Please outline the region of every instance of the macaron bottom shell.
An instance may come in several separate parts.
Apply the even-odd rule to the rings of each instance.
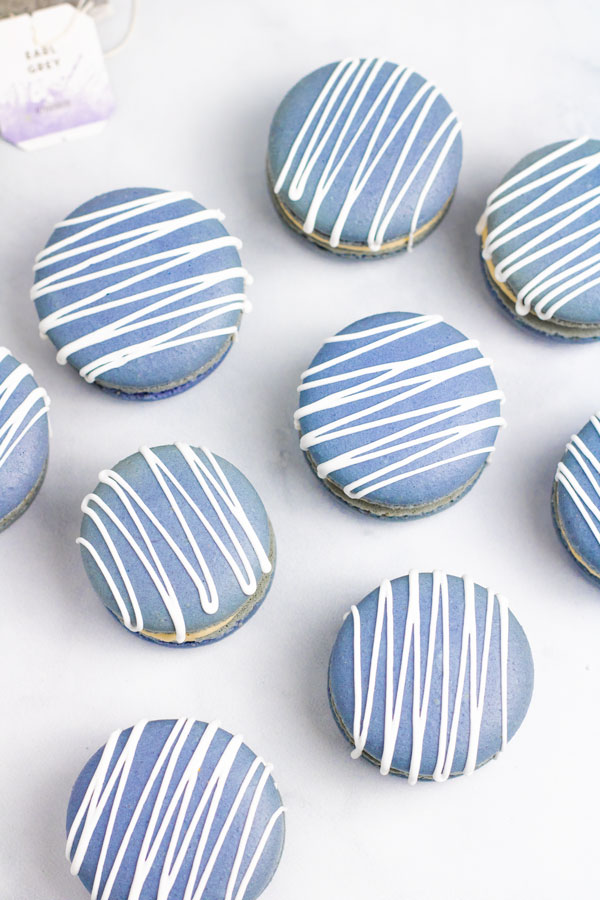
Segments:
[[[235,335],[231,336],[215,356],[199,370],[181,381],[146,391],[127,391],[112,385],[95,380],[94,384],[104,392],[125,400],[140,401],[152,401],[168,398],[184,392],[193,387],[213,372],[225,358],[234,343]]]

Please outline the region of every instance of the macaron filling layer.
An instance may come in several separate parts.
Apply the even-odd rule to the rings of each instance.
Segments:
[[[484,271],[489,287],[497,298],[511,315],[517,317],[521,323],[548,336],[582,340],[594,340],[600,337],[600,323],[579,323],[569,322],[556,316],[549,320],[540,319],[533,310],[523,314],[517,311],[517,298],[506,282],[502,283],[498,281],[495,275],[495,268],[491,258],[486,259],[482,256]],[[486,234],[484,230],[481,247],[483,251]]]
[[[407,249],[408,245],[415,246],[423,240],[439,225],[449,209],[454,196],[453,192],[440,211],[428,222],[421,225],[412,233],[384,242],[378,250],[371,249],[367,244],[361,243],[340,241],[335,248],[335,253],[342,256],[346,255],[351,257],[358,256],[366,258],[377,258]],[[283,198],[273,192],[273,177],[268,169],[267,173],[271,196],[276,209],[282,218],[293,230],[321,248],[331,250],[330,237],[321,233],[316,229],[307,234],[304,230],[302,221],[288,208]]]

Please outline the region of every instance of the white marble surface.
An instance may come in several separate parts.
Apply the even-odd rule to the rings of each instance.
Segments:
[[[52,397],[53,439],[49,472],[42,492],[24,518],[0,536],[1,599],[0,894],[4,900],[84,900],[86,894],[64,861],[64,815],[71,784],[84,762],[112,731],[144,717],[218,717],[273,763],[288,810],[287,844],[280,868],[265,897],[401,900],[552,900],[597,898],[600,887],[597,853],[600,789],[595,773],[600,735],[600,591],[580,576],[552,531],[549,498],[556,463],[569,436],[600,406],[600,346],[561,346],[522,333],[497,311],[482,283],[473,228],[487,193],[514,162],[536,146],[582,133],[600,135],[598,44],[600,9],[592,0],[484,3],[479,0],[369,0],[271,0],[145,1],[129,48],[108,62],[119,108],[102,136],[28,155],[0,145],[0,341],[29,363]],[[55,363],[50,347],[38,341],[36,314],[28,298],[32,260],[57,220],[94,193],[130,184],[190,189],[202,203],[224,209],[230,229],[244,239],[243,260],[254,276],[253,312],[244,323],[239,343],[219,371],[193,390],[155,405],[126,404],[104,395]],[[466,572],[506,594],[530,636],[536,662],[536,687],[530,714],[503,758],[466,779],[411,788],[351,759],[326,706],[326,669],[329,651],[344,611],[379,582],[411,567]],[[372,521],[332,501],[302,460],[291,423],[298,377],[324,338],[363,314],[392,309],[437,312],[480,342],[494,361],[509,426],[499,437],[494,462],[469,497],[436,517],[407,524]],[[263,170],[268,125],[279,98],[296,79],[324,62],[353,55],[378,54],[412,65],[440,85],[463,121],[465,154],[458,194],[444,225],[411,255],[357,265],[315,251],[283,227],[269,204]],[[261,613],[235,636],[209,648],[180,653],[143,643],[112,622],[89,587],[75,546],[81,497],[95,485],[97,473],[139,446],[177,439],[206,444],[239,465],[258,486],[278,531],[279,565],[273,589]],[[107,46],[125,25],[126,2],[102,28]]]

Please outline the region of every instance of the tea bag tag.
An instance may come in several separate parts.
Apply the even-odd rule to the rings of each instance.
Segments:
[[[100,131],[114,109],[114,100],[95,23],[89,15],[66,2],[26,14],[0,20],[0,131],[4,139],[24,149],[33,149]]]

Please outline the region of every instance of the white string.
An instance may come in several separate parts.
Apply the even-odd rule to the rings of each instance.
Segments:
[[[123,37],[116,45],[104,52],[105,58],[109,58],[115,55],[123,49],[130,40],[135,27],[139,12],[140,0],[131,0],[131,8],[129,21],[127,29]]]

